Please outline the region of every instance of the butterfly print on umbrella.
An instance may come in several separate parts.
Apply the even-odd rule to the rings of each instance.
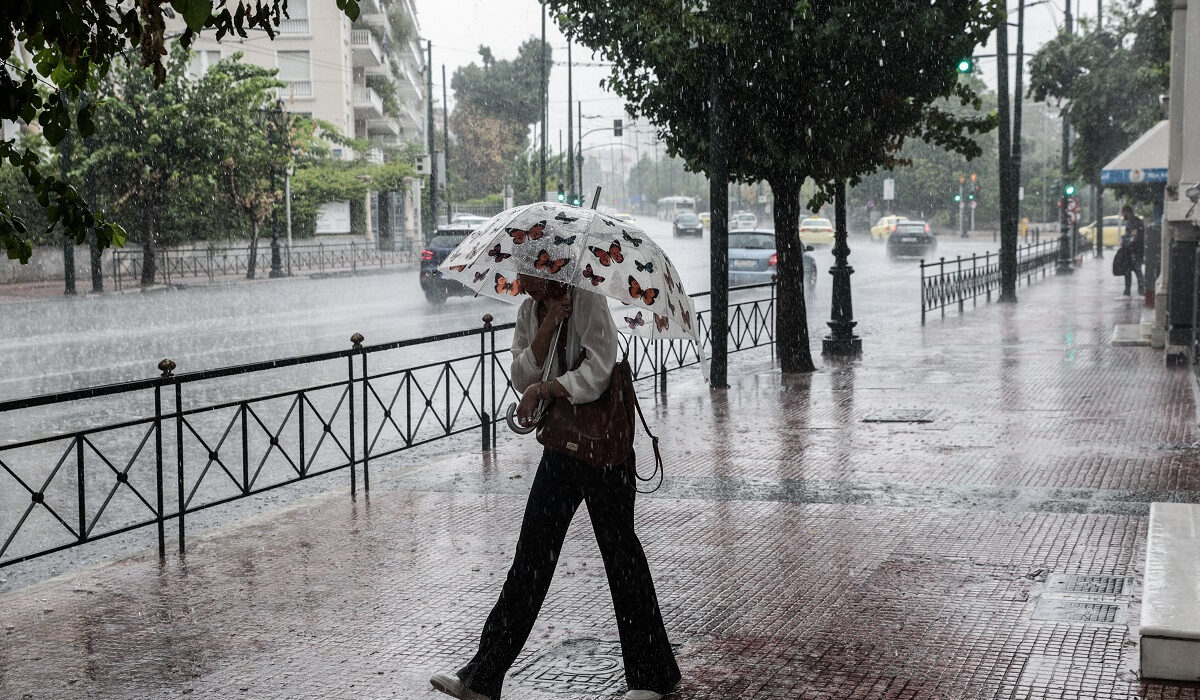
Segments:
[[[653,261],[651,261],[644,263],[634,260],[636,268],[639,272],[644,271],[652,273],[654,272],[654,265]]]
[[[589,246],[589,250],[595,255],[602,266],[610,266],[613,262],[622,263],[624,259],[620,243],[614,240],[607,250],[601,248]]]
[[[671,271],[670,266],[668,266],[663,270],[668,288],[669,289],[674,287],[674,282]]]
[[[643,288],[637,280],[633,276],[629,276],[628,279],[630,297],[639,298],[649,305],[653,305],[659,293],[658,288]]]
[[[643,326],[645,323],[644,314],[639,310],[634,317],[624,317],[625,322],[626,322],[631,330],[636,330],[638,326]]]
[[[496,243],[494,247],[488,250],[487,254],[495,260],[495,262],[499,263],[512,256],[511,254],[501,252],[501,243]]]
[[[574,235],[567,237],[561,237],[555,234],[554,241],[554,245],[573,245],[576,239],[578,237]]]
[[[580,217],[570,217],[565,214],[565,212],[559,211],[553,219],[564,223],[571,223],[577,221]]]
[[[456,272],[461,272],[466,269],[467,265],[463,264],[464,265],[459,265],[451,266],[449,269]]]
[[[692,328],[690,317],[690,313],[685,309],[680,308],[680,313],[683,320],[684,324],[688,329]]]
[[[512,237],[515,245],[520,245],[526,242],[526,240],[539,240],[544,234],[546,222],[543,220],[526,229],[512,228],[505,228],[506,232]]]
[[[534,263],[535,269],[544,270],[550,274],[557,274],[562,268],[568,264],[570,258],[553,259],[546,249],[540,249],[538,256]]]
[[[658,332],[663,332],[667,330],[669,326],[669,320],[667,316],[661,315],[654,313],[653,316],[655,326]]]
[[[496,283],[495,288],[497,293],[502,294],[508,293],[511,296],[516,296],[521,293],[520,284],[520,279],[511,280],[511,282],[502,275],[498,273],[495,276]]]
[[[591,284],[594,286],[599,286],[607,278],[594,274],[591,264],[587,264],[584,269],[583,273],[583,277],[591,280]]]
[[[622,229],[622,235],[623,239],[631,243],[635,247],[639,247],[644,239],[632,237],[625,229]]]
[[[487,274],[490,272],[490,268],[484,270],[480,272],[475,272],[474,277],[474,282],[477,283],[481,281],[486,278]]]

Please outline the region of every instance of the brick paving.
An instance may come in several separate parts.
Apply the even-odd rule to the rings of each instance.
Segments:
[[[1167,369],[1156,350],[1108,345],[1114,324],[1136,322],[1140,308],[1117,298],[1104,264],[1089,264],[1070,278],[1049,278],[1021,291],[1021,304],[985,306],[920,327],[913,312],[860,320],[867,355],[858,363],[826,363],[815,374],[781,379],[765,349],[735,355],[729,391],[712,393],[688,372],[673,373],[665,396],[643,386],[643,401],[662,438],[669,477],[660,492],[641,498],[637,520],[685,678],[677,698],[1199,698],[1200,685],[1147,682],[1138,677],[1137,632],[1147,514],[1153,500],[1200,501],[1200,445],[1188,369]],[[0,698],[437,698],[425,682],[430,671],[454,668],[468,657],[506,571],[537,453],[532,441],[505,434],[496,452],[422,464],[416,450],[375,466],[369,497],[328,494],[190,541],[187,556],[137,556],[0,599]],[[616,630],[602,564],[586,517],[576,516],[543,614],[506,684],[506,699],[613,698],[624,692]],[[928,410],[930,422],[876,422],[916,410]]]

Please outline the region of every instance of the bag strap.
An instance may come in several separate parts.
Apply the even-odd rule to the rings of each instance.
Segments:
[[[644,430],[651,439],[655,460],[655,468],[649,477],[643,477],[635,471],[635,476],[638,481],[651,482],[657,474],[658,482],[653,489],[646,491],[634,488],[640,493],[652,493],[658,490],[662,485],[665,475],[659,444],[659,438],[652,433],[643,414],[636,391],[630,381],[629,389],[631,393],[634,406]],[[628,356],[628,350],[622,358],[622,362],[627,364]]]

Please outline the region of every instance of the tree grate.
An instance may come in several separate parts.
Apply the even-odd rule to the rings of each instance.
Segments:
[[[1119,596],[1125,596],[1130,594],[1131,582],[1128,577],[1105,575],[1069,575],[1057,574],[1051,576],[1047,582],[1047,592],[1060,594]]]

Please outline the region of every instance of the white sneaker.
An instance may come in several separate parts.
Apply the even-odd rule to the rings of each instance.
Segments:
[[[492,700],[489,696],[482,695],[466,687],[455,673],[435,673],[430,679],[431,686],[441,692],[461,700]]]
[[[661,700],[664,696],[664,695],[655,691],[647,690],[630,690],[624,696],[625,700]]]

